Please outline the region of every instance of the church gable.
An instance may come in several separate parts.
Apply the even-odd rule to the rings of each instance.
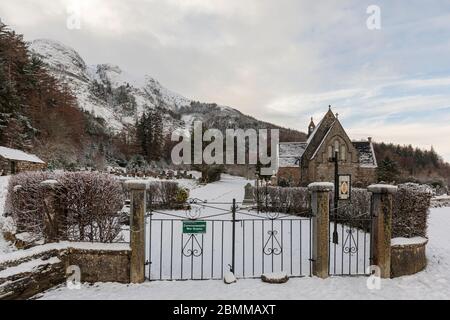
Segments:
[[[351,141],[341,124],[337,118],[335,118],[335,121],[329,129],[316,149],[310,159],[310,160],[322,163],[327,162],[333,157],[336,151],[338,152],[338,160],[345,162],[358,163],[358,152]]]
[[[329,109],[325,115],[321,122],[317,125],[315,129],[309,137],[307,143],[308,144],[303,156],[303,158],[309,160],[320,145],[326,135],[335,121],[336,121],[336,117],[331,110],[331,105]]]

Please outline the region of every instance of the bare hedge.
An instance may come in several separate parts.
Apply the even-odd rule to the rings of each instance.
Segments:
[[[43,198],[43,189],[40,185],[41,182],[50,179],[54,179],[59,181],[57,192],[60,205],[62,209],[63,215],[59,217],[59,240],[112,242],[117,241],[121,228],[119,217],[119,212],[123,204],[124,198],[120,181],[112,175],[89,172],[79,172],[58,174],[34,172],[25,172],[10,178],[6,203],[6,212],[11,215],[16,225],[18,233],[26,232],[43,236],[45,208]]]
[[[11,176],[7,190],[7,195],[5,205],[5,213],[13,217],[18,233],[28,232],[34,234],[43,234],[44,226],[44,206],[43,197],[44,199],[43,189],[40,185],[41,182],[49,179],[53,179],[54,175],[44,172],[29,172]]]
[[[254,198],[259,204],[260,210],[293,214],[300,215],[307,215],[310,211],[310,195],[308,189],[304,187],[296,187],[286,188],[269,186],[267,187],[252,187],[252,191]]]
[[[149,186],[147,194],[147,207],[154,209],[178,209],[184,205],[189,195],[188,191],[180,187],[178,183],[173,181],[152,181]]]
[[[61,184],[60,195],[61,202],[65,210],[66,235],[69,240],[88,241],[113,242],[117,237],[121,230],[121,226],[118,214],[122,207],[124,202],[124,196],[122,192],[120,181],[108,174],[79,172],[68,173],[58,176],[57,179]]]

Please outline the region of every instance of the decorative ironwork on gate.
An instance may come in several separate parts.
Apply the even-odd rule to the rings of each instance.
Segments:
[[[338,276],[341,275],[370,275],[368,268],[371,264],[372,257],[371,242],[371,236],[372,220],[370,210],[366,212],[360,212],[357,207],[352,202],[346,204],[333,209],[330,204],[330,212],[329,271],[330,275]]]
[[[146,272],[148,280],[186,280],[223,279],[225,271],[233,271],[237,278],[256,278],[267,272],[285,272],[292,277],[311,276],[311,212],[305,212],[300,216],[269,212],[255,212],[255,208],[236,202],[210,202],[197,199],[189,199],[182,210],[170,211],[152,209],[151,204],[146,215],[147,230],[146,234],[147,252]]]

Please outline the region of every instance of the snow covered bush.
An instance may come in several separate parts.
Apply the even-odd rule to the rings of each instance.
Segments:
[[[87,241],[114,242],[117,238],[121,230],[119,214],[124,202],[124,196],[120,181],[112,175],[93,172],[76,172],[59,175],[57,179],[60,183],[60,197],[62,206],[65,208],[65,229],[63,233],[68,240],[77,241]]]
[[[426,237],[427,233],[427,222],[431,199],[432,197],[432,191],[428,186],[411,183],[398,185],[398,191],[394,196],[393,207],[394,205],[392,227],[392,238],[401,237],[409,238],[418,236],[422,237]]]
[[[427,224],[428,212],[432,195],[432,191],[428,186],[410,183],[398,185],[398,191],[393,197],[393,206],[392,237],[404,237],[408,238],[418,236],[425,237],[427,232]],[[308,212],[310,205],[310,195],[307,188],[295,187],[297,188],[275,187],[268,186],[267,189],[263,187],[258,188],[258,196],[256,187],[252,187],[252,191],[255,199],[259,199],[260,209],[265,210],[284,213],[297,214]],[[370,226],[369,221],[357,220],[350,218],[370,218],[371,194],[367,189],[352,188],[351,203],[347,201],[340,201],[338,205],[338,214],[340,221],[348,219],[347,224],[369,231]],[[333,193],[331,193],[331,205],[333,202]]]
[[[189,192],[185,189],[180,187],[178,183],[173,181],[152,181],[149,186],[147,193],[147,207],[154,209],[179,209],[187,200],[189,196]]]
[[[6,211],[13,219],[18,233],[26,232],[43,237],[44,233],[44,216],[45,212],[44,197],[44,189],[40,184],[43,180],[56,179],[60,183],[57,188],[57,193],[62,214],[58,220],[60,228],[59,233],[60,240],[79,241],[90,241],[111,242],[116,241],[121,229],[118,213],[123,205],[124,198],[120,181],[111,175],[92,172],[79,172],[56,174],[41,172],[24,172],[10,178],[6,203]]]
[[[294,214],[304,214],[309,212],[310,204],[310,195],[307,188],[301,187],[292,187],[292,188],[268,186],[267,188],[263,186],[258,188],[252,186],[252,190],[254,197],[259,203],[260,210]]]
[[[393,195],[392,238],[401,237],[409,238],[419,236],[426,237],[428,212],[432,195],[432,191],[428,186],[411,183],[407,183],[398,185],[398,192]],[[340,202],[338,211],[339,217],[344,219],[358,216],[363,217],[370,217],[370,209],[371,193],[364,189],[352,188],[352,204],[345,208],[345,202]],[[362,221],[349,220],[349,224],[368,230],[368,224]]]
[[[131,158],[127,165],[127,170],[129,170],[131,172],[136,172],[144,170],[144,171],[149,169],[150,167],[148,163],[142,155],[136,155]]]
[[[11,176],[7,190],[7,195],[5,205],[5,214],[12,217],[15,223],[17,233],[21,233],[26,232],[34,234],[42,234],[43,232],[44,221],[43,216],[44,213],[43,190],[40,184],[43,181],[54,178],[53,174],[45,172],[25,172],[17,175]]]

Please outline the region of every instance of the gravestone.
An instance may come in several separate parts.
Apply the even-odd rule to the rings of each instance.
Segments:
[[[251,205],[255,203],[254,198],[252,190],[252,186],[249,182],[244,188],[245,192],[243,203],[243,205]]]

